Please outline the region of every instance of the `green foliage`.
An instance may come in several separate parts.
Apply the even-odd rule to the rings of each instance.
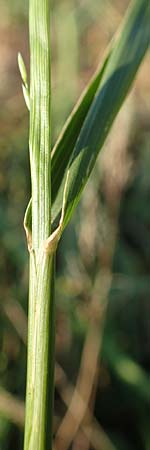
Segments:
[[[135,383],[130,383],[133,379],[133,372],[130,380],[124,369],[127,362],[129,368],[135,368],[133,361],[138,358],[136,366],[141,367],[142,356],[146,361],[146,345],[144,348],[144,342],[140,343],[142,331],[138,331],[136,324],[141,314],[139,303],[143,304],[145,297],[149,295],[149,285],[146,277],[140,279],[139,274],[148,271],[149,254],[148,249],[149,208],[148,197],[146,205],[143,199],[143,187],[149,174],[149,161],[138,170],[145,175],[140,183],[137,176],[137,192],[135,187],[124,204],[125,209],[122,213],[123,230],[115,257],[115,264],[116,272],[120,271],[138,275],[132,278],[132,282],[123,280],[122,284],[113,283],[110,298],[112,317],[108,317],[108,324],[106,332],[111,328],[112,332],[108,338],[108,346],[104,336],[103,359],[111,378],[111,387],[107,385],[102,394],[96,414],[98,418],[100,409],[100,423],[105,425],[111,437],[111,430],[115,430],[112,439],[119,449],[139,448],[143,450],[149,449],[149,428],[146,424],[147,418],[144,414],[148,401],[146,401],[147,379],[144,369],[140,374],[143,378]],[[104,110],[106,106],[106,98],[111,108],[111,99],[120,94],[113,88],[113,92],[106,89],[105,82],[105,76],[108,81],[107,88],[112,86],[109,77],[109,69],[113,71],[111,65],[115,54],[112,49],[107,52],[105,63],[97,72],[68,121],[53,150],[51,163],[53,216],[52,221],[52,231],[58,226],[61,212],[66,175],[69,163],[71,168],[66,187],[64,227],[70,219],[80,197],[81,191],[87,180],[82,161],[78,162],[77,153],[82,150],[81,132],[85,131],[86,118],[92,109],[95,102],[100,103],[100,111],[102,107],[102,92],[104,88]],[[2,252],[1,267],[3,263],[3,253],[7,254],[5,267],[2,273],[3,282],[7,284],[2,291],[2,302],[13,295],[20,300],[25,301],[26,288],[26,272],[24,278],[21,291],[13,285],[21,283],[21,266],[26,258],[24,248],[20,242],[20,225],[23,207],[26,202],[23,183],[24,173],[28,171],[25,162],[21,165],[13,164],[16,147],[16,141],[14,136],[14,143],[11,162],[9,156],[6,166],[2,164],[2,170],[10,180],[13,172],[13,182],[11,182],[11,188],[1,205]],[[57,302],[61,310],[63,303],[63,299],[67,297],[65,316],[70,323],[69,333],[72,337],[73,346],[69,353],[64,349],[64,366],[67,359],[68,372],[73,378],[77,370],[81,353],[81,338],[85,338],[88,324],[79,309],[84,303],[87,293],[77,292],[74,302],[74,286],[67,296],[67,286],[66,282],[63,294],[61,285],[58,294],[61,305]],[[23,395],[23,388],[19,380],[24,380],[24,353],[21,348],[19,355],[19,364],[10,362],[9,372],[1,368],[3,375],[2,381],[12,392]],[[144,53],[144,49],[149,31],[147,26],[140,35],[140,22],[134,29],[135,35],[141,40],[142,44],[137,45],[135,38],[130,39],[130,47],[127,54],[137,55],[135,61],[130,60],[131,78],[136,71],[136,65]],[[75,256],[74,239],[72,243],[72,233],[69,228],[68,235],[64,234],[65,251],[63,241],[59,256],[59,269],[64,271],[65,257],[70,265],[70,254],[67,248],[70,232],[70,243],[71,253]],[[17,449],[17,442],[12,446],[13,436],[9,442],[8,435],[13,430],[7,422],[5,427],[1,421],[0,448]],[[117,420],[117,410],[124,423],[126,414],[131,419],[133,414],[132,434],[128,439],[125,429],[119,437],[120,430]],[[117,86],[125,93],[123,85],[127,78],[129,83],[126,87],[128,91],[132,81],[125,71]],[[89,4],[92,17],[96,16],[101,6],[95,1]],[[92,155],[96,158],[97,154],[90,142],[89,152],[87,152],[87,167],[89,167]],[[78,176],[80,164],[81,163],[83,171],[83,183],[74,184],[74,176]],[[138,228],[136,223],[136,228],[138,232],[138,248],[137,252],[133,246],[137,244],[134,229],[134,217],[138,217]],[[99,135],[94,133],[94,122],[90,129],[96,140],[102,139],[102,130],[98,127]],[[120,310],[120,302],[124,303],[126,314],[117,314],[114,318],[116,309]],[[30,204],[27,216],[27,226],[31,229],[31,213]],[[115,332],[120,345],[119,349],[112,344]],[[5,330],[4,337],[4,344],[9,329],[8,324],[3,322]],[[137,8],[149,7],[145,2],[136,2]],[[129,233],[130,229],[130,243],[125,242],[124,232]],[[22,158],[19,142],[18,147],[17,161]],[[134,349],[134,338],[139,342],[139,349]],[[143,434],[143,444],[138,442],[139,433]],[[6,201],[11,203],[7,215],[5,205]],[[147,9],[147,18],[141,15],[141,20],[147,22],[149,17]],[[128,61],[128,55],[122,53],[123,60]],[[12,143],[8,135],[7,144],[11,148]],[[137,446],[131,439],[137,435]],[[21,147],[27,147],[24,143],[21,135]],[[12,212],[13,207],[16,212],[15,221]],[[136,411],[136,395],[138,399],[138,411]],[[75,202],[73,208],[71,203],[72,195]],[[95,270],[93,262],[91,280]],[[103,118],[101,113],[99,124],[102,124]],[[84,283],[84,272],[81,281],[82,286]],[[130,343],[126,352],[126,341]],[[127,313],[126,323],[124,325],[124,317]],[[69,364],[73,354],[73,364]],[[113,47],[119,44],[120,37]],[[142,143],[142,156],[145,143]],[[96,143],[98,152],[101,147]],[[116,421],[111,418],[111,410],[113,418],[116,416]],[[15,133],[15,124],[11,134]],[[76,142],[80,134],[80,143]],[[126,302],[131,304],[126,309]],[[12,292],[10,287],[11,281],[13,286]],[[20,173],[20,179],[17,186],[17,181]],[[89,296],[88,283],[86,288]],[[116,55],[118,65],[120,60]],[[70,298],[73,302],[70,308]],[[6,158],[5,151],[2,158]],[[21,182],[23,187],[20,193]],[[83,153],[85,159],[85,152],[83,147]],[[81,267],[79,266],[78,278]],[[62,108],[57,106],[58,111]],[[73,160],[73,153],[76,159]],[[74,307],[74,315],[72,311]]]
[[[99,152],[103,145],[109,132],[111,126],[130,88],[143,57],[148,47],[149,41],[149,9],[147,1],[135,0],[131,5],[128,12],[116,43],[113,46],[113,50],[109,51],[101,67],[98,71],[68,120],[54,148],[52,155],[52,171],[51,175],[52,185],[52,228],[54,229],[59,223],[61,210],[63,204],[63,220],[62,229],[69,222],[78,203],[83,189],[89,177]],[[26,226],[31,227],[31,203],[25,217]]]
[[[29,21],[31,62],[30,97],[30,132],[29,141],[32,195],[25,217],[25,226],[30,254],[29,309],[28,354],[28,366],[26,401],[25,441],[24,446],[25,450],[36,448],[38,450],[45,450],[52,446],[53,393],[54,389],[54,323],[53,290],[55,275],[53,268],[53,258],[62,232],[70,220],[93,168],[98,154],[104,143],[114,120],[128,92],[147,49],[149,41],[149,18],[147,1],[136,0],[132,2],[117,40],[107,55],[102,65],[73,112],[56,144],[53,154],[54,164],[51,164],[50,150],[51,144],[51,95],[50,72],[49,23],[49,0],[44,0],[40,9],[37,0],[30,0]],[[25,88],[27,83],[24,63],[19,56],[19,65]],[[51,221],[54,232],[51,236]],[[32,216],[32,226],[29,228]],[[51,196],[51,183],[53,187]],[[53,170],[55,175],[53,180]]]
[[[102,81],[87,116],[77,140],[72,156],[69,162],[68,170],[66,178],[63,223],[63,228],[68,223],[80,198],[83,189],[88,179],[95,162],[97,156],[109,132],[111,126],[130,88],[139,66],[148,47],[150,34],[149,27],[149,10],[147,0],[143,1],[134,1],[130,8],[121,31],[120,36],[113,50],[103,75]]]

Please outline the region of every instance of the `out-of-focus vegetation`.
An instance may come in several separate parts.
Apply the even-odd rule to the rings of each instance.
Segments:
[[[73,222],[68,228],[60,245],[57,263],[56,300],[57,304],[56,371],[55,419],[55,447],[59,450],[71,449],[120,450],[150,450],[150,291],[150,153],[149,149],[150,129],[150,101],[149,56],[147,56],[138,74],[134,87],[113,128],[111,134],[95,168]],[[17,65],[17,52],[20,50],[29,69],[28,29],[27,20],[28,6],[26,2],[2,0],[0,23],[0,50],[1,54],[0,85],[1,108],[0,113],[0,228],[1,235],[0,264],[1,283],[0,288],[0,304],[1,308],[0,325],[1,334],[0,347],[0,450],[22,450],[26,358],[28,274],[26,243],[22,224],[24,212],[30,196],[28,150],[28,115],[21,92],[21,82]],[[57,0],[53,5],[51,33],[52,40],[53,130],[53,143],[75,101],[94,70],[106,46],[119,24],[129,2],[118,0],[99,1],[95,0]]]

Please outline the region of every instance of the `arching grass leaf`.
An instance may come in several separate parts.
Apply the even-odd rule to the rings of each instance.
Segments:
[[[64,228],[70,220],[75,209],[78,203],[83,189],[89,177],[99,152],[105,141],[114,120],[130,89],[138,69],[148,47],[150,36],[150,5],[148,0],[135,0],[131,3],[123,24],[121,33],[110,57],[107,65],[99,88],[89,110],[75,145],[73,153],[70,160],[66,178],[64,193],[62,218],[63,224],[62,228]],[[59,202],[57,196],[53,206],[52,215],[54,221],[58,212],[58,206]]]

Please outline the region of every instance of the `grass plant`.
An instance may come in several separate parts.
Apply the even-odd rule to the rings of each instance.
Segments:
[[[23,91],[26,103],[30,113],[30,127],[29,144],[31,175],[32,198],[29,202],[25,215],[24,223],[27,239],[30,261],[29,287],[28,330],[28,347],[27,370],[26,405],[24,450],[51,450],[53,435],[52,431],[53,413],[54,378],[55,343],[55,307],[54,294],[55,272],[55,259],[58,243],[78,204],[83,190],[87,182],[98,155],[108,135],[110,129],[130,89],[139,67],[148,48],[150,31],[149,25],[150,15],[150,6],[148,0],[133,0],[130,5],[125,18],[117,35],[110,44],[99,67],[85,90],[67,121],[53,149],[51,147],[51,114],[50,27],[50,0],[29,0],[30,63],[30,87],[28,84],[25,66],[20,54],[18,58],[19,66],[23,82]]]

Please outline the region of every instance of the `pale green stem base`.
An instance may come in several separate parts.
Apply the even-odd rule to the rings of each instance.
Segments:
[[[27,378],[26,399],[25,437],[24,446],[24,450],[52,450],[52,428],[53,408],[54,378],[55,330],[54,295],[54,275],[55,267],[54,256],[42,252],[38,256],[38,264],[36,264],[36,258],[33,251],[30,256],[30,282],[29,305],[28,340]]]

